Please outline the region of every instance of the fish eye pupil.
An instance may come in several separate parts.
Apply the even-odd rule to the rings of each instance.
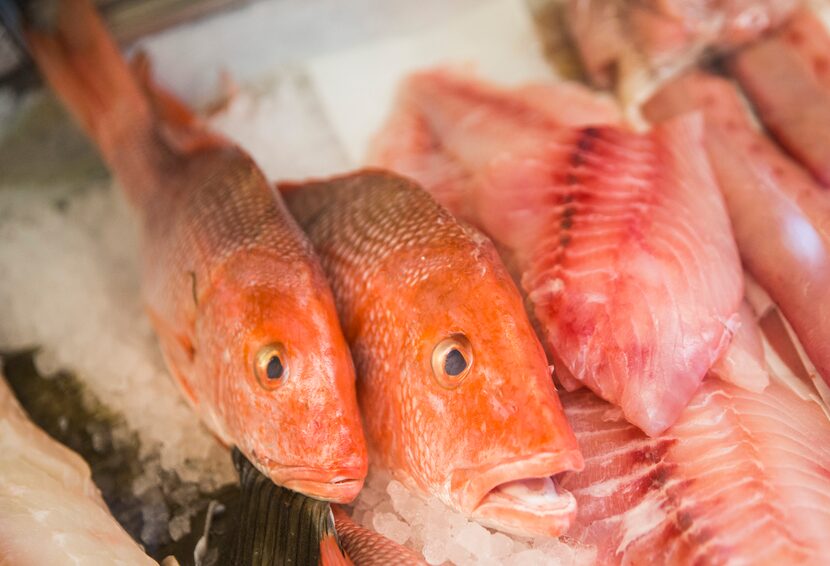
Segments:
[[[284,372],[284,368],[281,360],[278,355],[273,355],[269,360],[267,364],[266,370],[266,374],[269,380],[277,380],[282,377]]]
[[[458,349],[454,348],[450,350],[446,356],[444,364],[444,370],[448,376],[456,376],[462,373],[467,367],[467,362],[463,354]]]

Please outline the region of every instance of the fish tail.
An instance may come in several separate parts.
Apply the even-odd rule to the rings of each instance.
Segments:
[[[320,566],[355,566],[348,556],[340,547],[334,534],[329,534],[321,539],[320,544]]]
[[[23,33],[33,58],[47,81],[77,121],[96,144],[110,167],[121,181],[131,202],[138,205],[161,183],[164,164],[175,157],[175,150],[192,146],[192,135],[181,135],[195,129],[196,119],[185,106],[157,88],[149,78],[149,63],[145,55],[138,58],[138,78],[126,61],[90,0],[44,0],[31,4],[49,15],[48,19],[28,12],[24,18]],[[166,136],[177,143],[169,143],[160,132],[169,131],[176,135]]]

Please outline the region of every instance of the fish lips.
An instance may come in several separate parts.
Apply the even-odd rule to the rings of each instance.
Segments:
[[[325,470],[303,467],[276,467],[269,471],[269,475],[276,484],[316,499],[340,503],[348,503],[355,499],[363,486],[365,477],[365,469],[356,468],[346,468],[334,470]]]
[[[530,535],[557,536],[564,535],[576,513],[576,500],[571,493],[558,487],[554,475],[567,471],[577,471],[583,468],[583,460],[578,451],[562,453],[544,453],[522,458],[516,458],[494,465],[490,464],[470,469],[455,470],[451,477],[452,492],[459,493],[459,507],[482,524],[512,534],[524,536]]]

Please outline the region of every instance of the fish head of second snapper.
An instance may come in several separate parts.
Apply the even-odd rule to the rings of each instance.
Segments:
[[[370,443],[383,463],[404,479],[485,524],[508,532],[556,536],[565,533],[575,511],[574,496],[557,488],[553,475],[582,467],[582,457],[555,390],[545,353],[528,319],[519,294],[490,241],[470,228],[463,227],[464,238],[437,237],[439,247],[400,259],[393,272],[375,279],[378,299],[365,315],[371,330],[354,345],[359,363],[359,395]]]
[[[196,327],[206,372],[214,374],[212,409],[219,413],[214,420],[224,423],[226,436],[232,438],[258,469],[280,485],[315,498],[339,502],[350,502],[362,488],[367,471],[367,452],[355,394],[354,369],[348,347],[341,332],[331,292],[317,264],[270,250],[251,251],[228,260],[201,302]]]

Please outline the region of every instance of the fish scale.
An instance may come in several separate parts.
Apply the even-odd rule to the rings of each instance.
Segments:
[[[328,180],[281,187],[288,207],[310,238],[332,285],[346,338],[350,343],[358,375],[357,392],[369,444],[376,462],[418,492],[439,497],[445,503],[495,527],[514,532],[556,535],[563,532],[573,511],[568,494],[547,491],[550,477],[565,469],[577,469],[582,463],[559,403],[542,349],[524,312],[521,298],[489,239],[460,222],[413,182],[384,171],[368,170]],[[454,384],[435,361],[440,344],[451,343],[463,361],[464,380]]]
[[[594,95],[567,84],[559,93],[555,84],[544,89],[548,102],[526,97],[527,87],[504,90],[447,70],[416,73],[402,84],[395,110],[377,140],[368,161],[417,179],[445,206],[492,237],[529,300],[529,310],[552,357],[559,380],[570,390],[583,385],[622,408],[627,418],[651,435],[669,428],[694,393],[710,366],[723,354],[736,328],[743,283],[739,259],[722,199],[702,147],[700,120],[692,115],[641,134],[619,126],[613,113],[570,113],[568,108],[601,107]]]

